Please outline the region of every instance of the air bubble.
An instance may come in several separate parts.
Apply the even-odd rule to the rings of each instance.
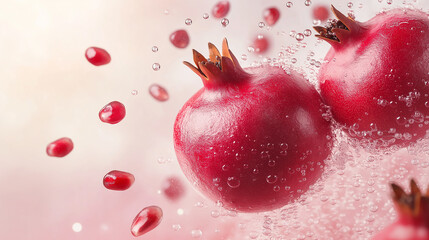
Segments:
[[[161,70],[160,69],[161,67],[159,63],[155,63],[152,65],[152,69],[155,71]]]
[[[265,23],[263,22],[259,22],[258,25],[259,28],[264,28],[265,27]]]
[[[312,2],[309,0],[307,0],[304,2],[305,6],[310,6]]]
[[[300,41],[304,40],[304,34],[300,33],[298,33],[295,35],[295,39],[298,41]]]
[[[234,177],[228,177],[227,183],[229,187],[234,188],[238,188],[240,185],[240,180],[238,178]]]
[[[152,52],[158,52],[158,47],[157,46],[153,46],[152,48]]]
[[[277,180],[277,176],[275,175],[268,175],[266,179],[267,183],[272,184],[274,184]]]
[[[223,27],[227,27],[229,24],[229,19],[225,18],[224,17],[221,21],[221,23]]]
[[[185,20],[185,24],[189,26],[190,25],[192,24],[192,19],[188,18],[186,19]]]
[[[306,37],[312,36],[311,35],[312,33],[310,29],[305,29],[303,33]]]
[[[293,3],[291,2],[287,2],[286,5],[289,9],[290,8],[293,6]]]
[[[209,14],[208,13],[204,13],[203,15],[203,19],[208,19],[209,18]]]

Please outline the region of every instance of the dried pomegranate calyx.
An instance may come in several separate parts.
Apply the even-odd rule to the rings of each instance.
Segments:
[[[209,86],[218,85],[226,81],[230,82],[234,82],[234,80],[240,79],[247,75],[247,74],[241,67],[237,59],[234,55],[229,48],[228,43],[226,38],[224,38],[222,46],[222,55],[213,43],[208,43],[209,53],[209,59],[206,58],[200,53],[193,48],[193,59],[196,67],[186,61],[182,62],[199,76],[203,79],[205,86]]]
[[[327,22],[326,27],[318,26],[313,27],[319,34],[315,36],[324,40],[333,45],[344,42],[348,38],[349,38],[351,34],[357,32],[360,27],[356,21],[350,17],[346,16],[339,11],[331,4],[331,9],[334,14],[337,18]]]
[[[414,179],[410,179],[410,187],[411,191],[408,195],[401,187],[394,183],[390,183],[393,191],[393,199],[394,203],[398,206],[399,211],[404,214],[414,217],[417,217],[422,214],[423,209],[429,209],[429,186],[426,193],[423,193],[417,185]]]

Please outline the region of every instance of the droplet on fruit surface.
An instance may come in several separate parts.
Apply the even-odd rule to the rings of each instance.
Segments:
[[[168,100],[169,99],[169,95],[166,89],[163,87],[157,84],[152,84],[149,88],[149,92],[152,97],[157,100],[163,102]]]
[[[161,222],[163,215],[162,209],[160,207],[156,206],[149,206],[140,211],[133,221],[131,227],[131,232],[133,236],[137,237],[143,235],[157,227]]]
[[[225,17],[228,13],[230,9],[230,5],[229,1],[219,1],[212,9],[212,13],[213,17],[220,19],[221,18]]]
[[[186,30],[180,29],[170,34],[170,41],[175,47],[180,48],[186,48],[188,45],[190,41],[189,35],[188,34]]]
[[[71,139],[67,137],[63,137],[54,141],[47,145],[46,151],[48,156],[55,157],[63,157],[69,154],[73,149],[74,145]]]
[[[103,179],[103,184],[107,189],[111,190],[122,191],[126,190],[132,186],[135,180],[135,177],[131,173],[115,170],[113,170],[106,174]]]
[[[101,48],[95,47],[90,47],[86,50],[85,55],[86,59],[92,64],[96,66],[106,65],[106,64],[110,63],[111,59],[111,57],[109,53],[105,50]]]
[[[174,201],[178,200],[183,197],[183,196],[185,192],[185,188],[182,182],[178,177],[173,176],[164,180],[162,184],[162,191],[165,196],[169,199]]]
[[[125,106],[121,103],[117,101],[112,101],[106,105],[100,110],[99,115],[100,120],[103,122],[111,124],[116,124],[123,120],[126,114]]]
[[[269,26],[273,26],[278,20],[280,17],[280,11],[275,7],[270,7],[272,8],[265,9],[263,13],[263,17],[265,21]]]
[[[229,187],[234,188],[238,188],[240,185],[240,180],[236,177],[228,177],[227,183]]]

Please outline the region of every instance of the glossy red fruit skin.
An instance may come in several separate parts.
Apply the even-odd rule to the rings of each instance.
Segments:
[[[131,232],[134,237],[138,237],[152,230],[158,226],[161,222],[163,217],[163,212],[161,208],[157,206],[150,206],[145,208],[140,212],[138,214],[133,221],[133,222],[131,226]]]
[[[341,43],[330,42],[332,46],[325,58],[326,63],[322,64],[318,77],[322,96],[325,101],[331,108],[334,119],[341,124],[346,126],[350,136],[377,142],[378,146],[407,145],[423,137],[429,128],[425,116],[429,114],[429,108],[424,104],[429,104],[428,72],[429,68],[429,22],[427,14],[416,10],[395,9],[378,15],[364,23],[348,20],[351,31],[343,31]]]
[[[103,184],[106,188],[110,190],[123,191],[129,189],[133,184],[135,180],[135,178],[131,173],[115,170],[113,170],[106,174],[103,179]]]
[[[212,14],[214,18],[218,18],[219,19],[225,17],[228,13],[230,9],[230,5],[229,1],[220,1],[213,7],[212,12]]]
[[[103,122],[111,124],[116,124],[123,120],[126,114],[126,110],[124,105],[121,103],[117,101],[112,101],[101,109],[99,113],[99,119]]]
[[[48,145],[46,149],[47,155],[53,157],[64,157],[67,155],[73,150],[74,146],[74,145],[71,139],[66,137],[62,138],[61,138],[49,144]]]
[[[175,47],[180,48],[185,48],[189,45],[190,39],[188,34],[186,30],[180,29],[182,30],[178,30],[170,34],[170,41]]]
[[[225,207],[244,212],[256,212],[273,210],[293,201],[317,181],[323,171],[324,161],[330,153],[331,135],[330,123],[322,117],[323,105],[320,95],[301,75],[292,71],[289,76],[281,68],[267,66],[234,71],[222,63],[225,72],[220,73],[220,77],[203,81],[205,86],[189,99],[177,115],[174,127],[174,141],[177,158],[184,173],[193,185],[206,196],[215,201],[220,200]],[[213,63],[200,63],[205,59],[194,52],[199,66],[211,68]],[[233,62],[239,63],[229,50]],[[230,61],[223,55],[222,61]]]
[[[322,5],[318,6],[315,6],[313,9],[313,18],[317,20],[324,21],[325,21],[329,18],[330,14],[329,10],[326,6]]]
[[[110,63],[111,59],[111,57],[109,53],[105,50],[101,48],[95,47],[91,47],[86,50],[85,55],[86,59],[92,64],[96,66],[106,65],[106,64]]]
[[[376,234],[373,240],[429,240],[429,187],[426,193],[422,193],[413,180],[411,182],[411,193],[407,195],[399,186],[398,188],[402,190],[396,191],[397,197],[394,201],[398,214],[398,218],[395,222]]]
[[[263,11],[263,17],[268,26],[272,26],[277,22],[280,17],[280,12],[276,7],[272,7],[267,9]]]

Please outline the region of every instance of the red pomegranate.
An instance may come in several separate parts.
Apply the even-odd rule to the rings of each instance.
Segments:
[[[393,200],[398,212],[398,217],[397,221],[390,225],[375,236],[374,240],[429,240],[429,186],[425,193],[421,191],[414,180],[410,181],[411,194],[406,194],[404,190],[399,186],[395,184],[391,184],[393,191]]]
[[[334,119],[341,124],[345,125],[350,136],[369,141],[377,146],[406,145],[423,137],[429,127],[428,115],[429,111],[429,23],[428,14],[417,10],[407,9],[397,9],[381,13],[365,23],[359,22],[343,15],[332,6],[332,10],[338,19],[332,21],[325,27],[314,27],[319,33],[318,37],[330,43],[332,47],[325,57],[326,62],[322,65],[318,76],[322,97],[331,108]]]
[[[267,211],[281,207],[297,198],[319,179],[324,167],[324,161],[331,152],[330,148],[332,136],[330,123],[322,116],[325,108],[320,96],[313,86],[306,81],[303,76],[293,71],[286,73],[281,67],[267,66],[242,69],[238,61],[229,48],[226,39],[223,41],[222,55],[214,45],[209,43],[210,56],[208,60],[195,50],[193,55],[196,67],[187,62],[183,62],[202,79],[204,87],[188,100],[178,114],[174,128],[174,142],[178,160],[187,178],[205,195],[215,201],[220,200],[225,207],[245,212]]]

